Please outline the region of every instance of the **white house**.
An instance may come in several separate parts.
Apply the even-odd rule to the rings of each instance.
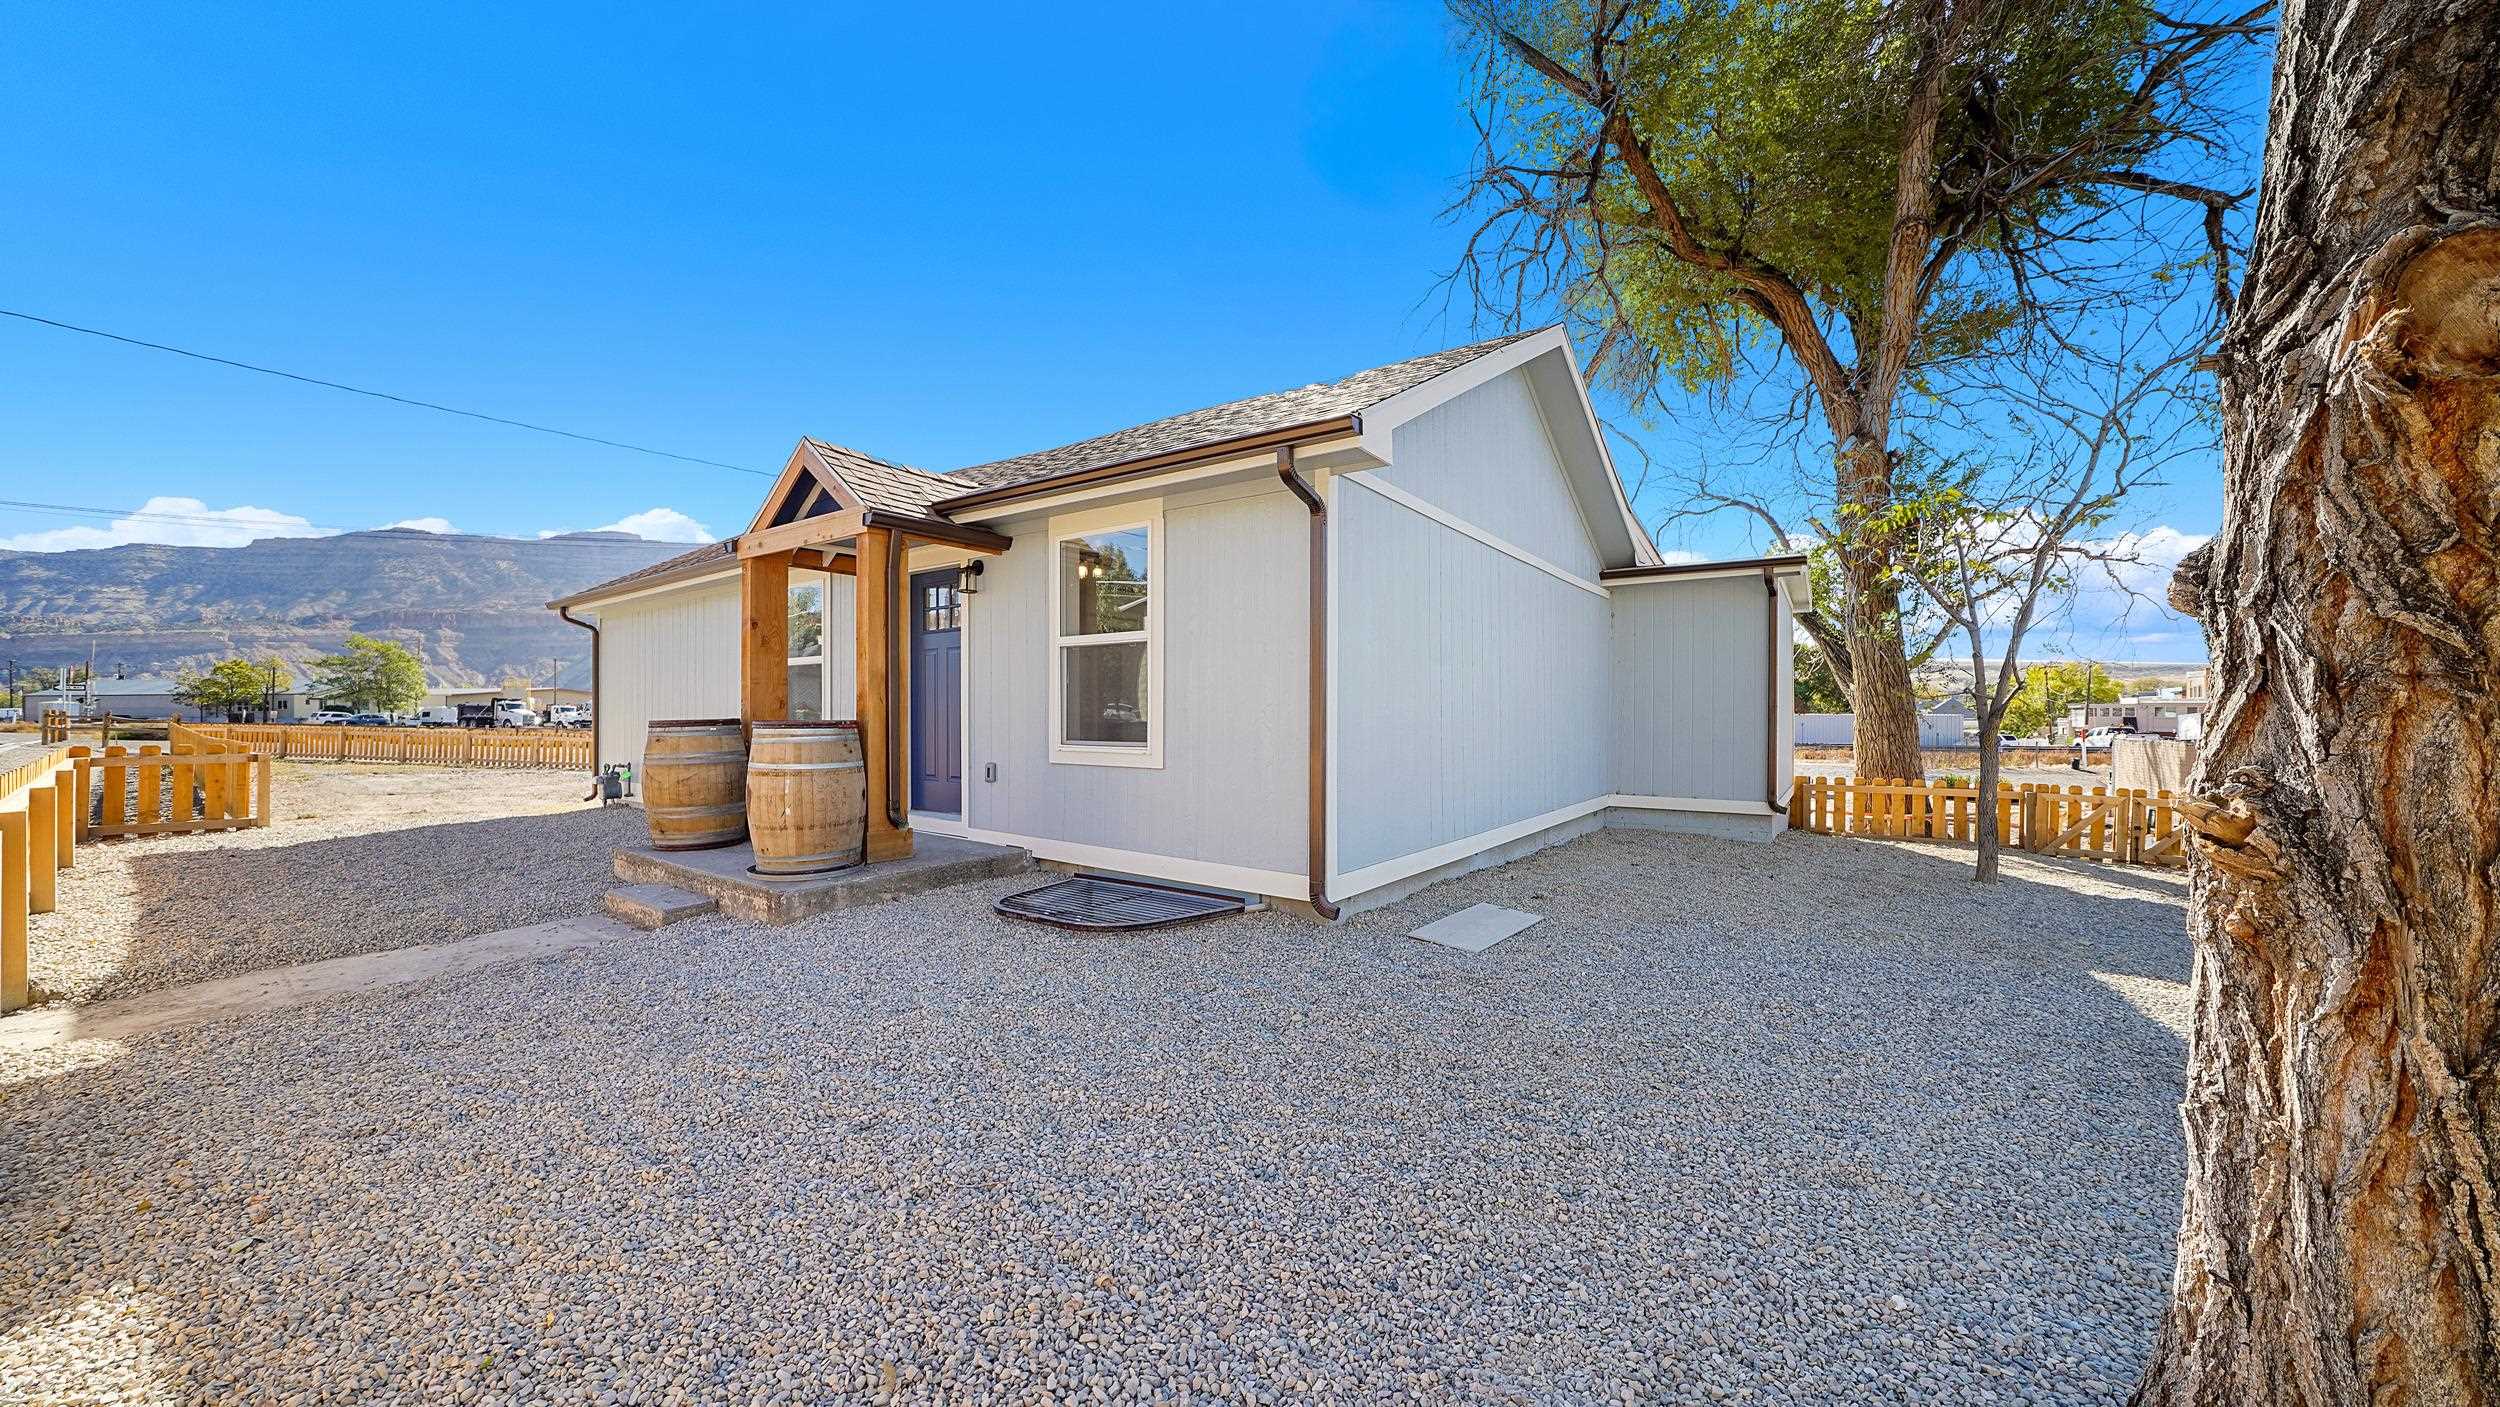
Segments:
[[[1675,827],[1767,840],[1780,830],[1790,768],[1791,616],[1810,603],[1802,558],[1665,566],[1626,504],[1565,336],[1551,327],[1155,422],[1051,450],[935,475],[804,439],[745,532],[550,604],[593,634],[600,758],[634,763],[652,718],[858,717],[868,754],[871,861],[909,852],[915,830],[1020,846],[1048,860],[1313,904],[1376,904],[1432,879],[1610,824]]]
[[[36,720],[48,709],[65,707],[76,716],[92,717],[107,713],[120,718],[158,719],[179,717],[187,708],[174,697],[180,686],[176,681],[158,675],[103,676],[49,689],[29,691],[23,699],[23,715]]]

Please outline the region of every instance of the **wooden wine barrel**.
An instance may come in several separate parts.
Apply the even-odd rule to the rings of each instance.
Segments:
[[[747,812],[756,854],[756,872],[767,875],[804,875],[842,868],[860,862],[865,833],[866,793],[860,731],[856,722],[796,720],[754,722],[746,785]]]
[[[708,849],[735,844],[746,836],[745,777],[746,754],[740,720],[732,719],[653,720],[648,726],[640,783],[653,849],[666,851]]]

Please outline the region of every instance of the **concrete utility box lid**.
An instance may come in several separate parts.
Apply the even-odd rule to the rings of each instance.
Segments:
[[[1478,904],[1429,923],[1412,931],[1410,936],[1470,953],[1481,952],[1541,921],[1542,916],[1486,904]]]

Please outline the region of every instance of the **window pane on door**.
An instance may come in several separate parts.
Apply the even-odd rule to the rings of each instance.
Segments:
[[[1148,740],[1147,713],[1148,690],[1146,642],[1139,641],[1065,647],[1061,650],[1063,674],[1063,741],[1072,744],[1144,745]]]
[[[1061,540],[1058,560],[1060,608],[1059,635],[1067,636],[1139,632],[1146,630],[1150,591],[1147,529],[1142,527]]]

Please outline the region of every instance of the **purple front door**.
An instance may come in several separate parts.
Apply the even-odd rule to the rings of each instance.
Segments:
[[[951,568],[911,577],[912,656],[910,665],[912,786],[911,805],[914,810],[953,815],[961,814],[962,726],[961,626],[963,607],[957,588],[958,572]]]

